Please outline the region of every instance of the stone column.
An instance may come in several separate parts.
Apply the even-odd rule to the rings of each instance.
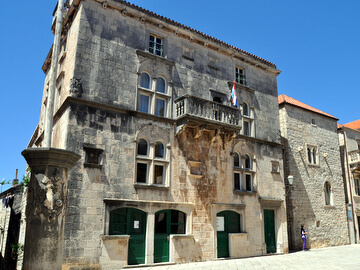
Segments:
[[[54,270],[61,269],[62,265],[63,241],[65,216],[67,197],[68,172],[75,164],[79,160],[80,156],[72,152],[60,149],[50,148],[30,148],[23,151],[22,154],[26,160],[31,169],[31,178],[28,188],[28,192],[26,212],[26,227],[23,269],[28,270],[47,270],[51,269]]]

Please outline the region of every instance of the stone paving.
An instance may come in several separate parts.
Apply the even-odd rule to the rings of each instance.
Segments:
[[[219,260],[206,262],[171,265],[153,266],[131,268],[138,270],[142,269],[147,270],[213,270],[236,269],[242,270],[263,269],[285,270],[294,269],[300,269],[304,270],[311,269],[352,269],[360,269],[360,244],[358,245],[351,245],[314,249],[305,252],[301,251],[282,255],[274,255],[240,259]]]

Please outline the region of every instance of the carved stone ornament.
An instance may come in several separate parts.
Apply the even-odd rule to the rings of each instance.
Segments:
[[[82,85],[81,80],[74,77],[70,79],[70,93],[72,97],[80,97],[82,90]]]
[[[39,173],[35,175],[36,182],[33,187],[34,189],[32,193],[34,197],[32,201],[34,214],[36,216],[41,215],[48,223],[52,223],[56,221],[56,217],[62,213],[64,209],[64,205],[66,204],[65,185],[62,179],[62,174],[50,178],[44,174]]]

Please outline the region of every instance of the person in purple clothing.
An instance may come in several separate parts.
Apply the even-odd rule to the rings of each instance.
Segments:
[[[303,251],[305,251],[306,243],[307,236],[308,232],[305,230],[305,226],[303,223],[301,226],[301,235],[303,242]]]

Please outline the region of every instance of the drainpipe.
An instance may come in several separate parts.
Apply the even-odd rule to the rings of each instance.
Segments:
[[[63,12],[64,0],[59,0],[57,9],[56,14],[56,22],[54,40],[52,56],[50,74],[50,78],[49,89],[46,107],[46,111],[44,127],[44,147],[51,147],[51,143],[53,124],[54,99],[54,93],[55,95],[57,73],[58,59],[60,48],[60,43],[62,27],[63,16]]]
[[[353,219],[354,231],[355,239],[355,243],[357,243],[357,236],[355,222],[354,217],[355,219],[354,213],[353,198],[351,184],[350,177],[350,173],[348,159],[348,155],[346,139],[345,132],[344,130],[340,129],[339,131],[343,134],[344,142],[345,152],[346,164],[348,176],[349,187],[351,203],[352,213]]]

